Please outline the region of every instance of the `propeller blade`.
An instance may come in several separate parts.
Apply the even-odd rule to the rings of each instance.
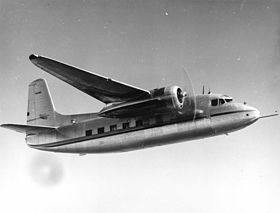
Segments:
[[[196,116],[197,107],[195,91],[193,85],[193,83],[188,72],[187,71],[184,67],[182,67],[185,76],[184,77],[185,82],[184,87],[184,93],[183,91],[185,101],[190,101],[189,104],[190,107],[191,105],[191,109],[193,113],[193,120],[195,120]],[[186,88],[189,87],[189,89]],[[185,100],[188,99],[190,100]]]

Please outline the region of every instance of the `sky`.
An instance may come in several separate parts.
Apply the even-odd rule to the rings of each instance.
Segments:
[[[71,114],[97,111],[104,107],[102,103],[38,69],[27,58],[32,53],[46,56],[145,89],[150,89],[175,84],[180,86],[192,82],[196,93],[201,93],[203,84],[213,92],[230,95],[238,102],[244,102],[257,108],[265,115],[274,112],[280,106],[280,1],[272,0],[192,0],[107,0],[85,1],[63,0],[58,1],[50,0],[0,0],[0,123],[26,123],[27,94],[28,84],[38,78],[45,78],[48,83],[57,111],[64,114]],[[280,211],[280,148],[279,117],[261,120],[249,127],[228,135],[130,152],[115,154],[103,154],[79,156],[71,154],[47,153],[26,147],[24,135],[4,129],[0,129],[0,188],[1,212],[110,212],[232,212],[276,213]],[[190,79],[183,78],[183,70],[187,70]]]

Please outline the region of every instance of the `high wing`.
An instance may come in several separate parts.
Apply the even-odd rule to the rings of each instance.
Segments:
[[[149,91],[120,82],[97,74],[86,71],[80,69],[57,61],[42,56],[38,56],[31,54],[29,58],[33,64],[52,75],[60,79],[82,91],[91,96],[105,103],[105,104],[119,102],[126,102],[136,100],[146,99],[152,97]]]

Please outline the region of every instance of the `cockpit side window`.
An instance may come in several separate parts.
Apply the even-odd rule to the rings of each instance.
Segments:
[[[225,100],[221,98],[219,100],[219,105],[221,105],[225,103]]]
[[[211,105],[213,106],[217,106],[218,104],[218,99],[214,99],[212,100],[211,101]]]

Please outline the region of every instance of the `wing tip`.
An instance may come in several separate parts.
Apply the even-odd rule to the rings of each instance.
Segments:
[[[36,59],[40,56],[33,54],[32,53],[29,57],[30,62],[31,61]]]

